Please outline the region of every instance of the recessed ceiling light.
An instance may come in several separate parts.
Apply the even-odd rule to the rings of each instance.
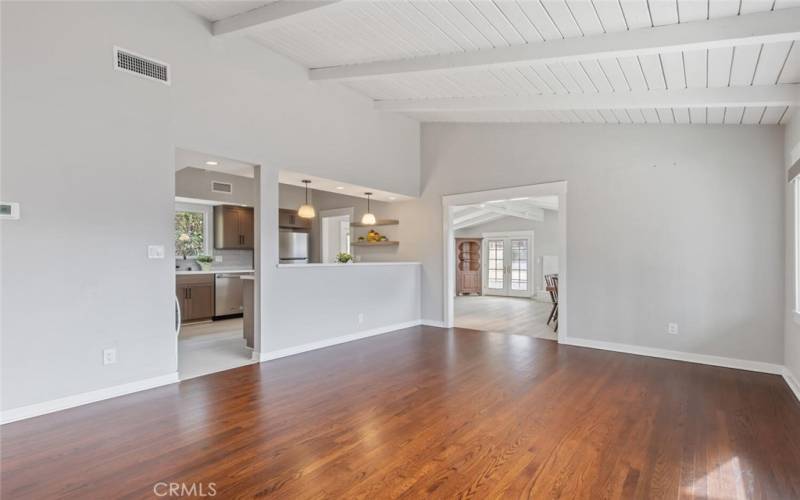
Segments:
[[[486,206],[486,204],[480,204],[479,207],[481,208],[485,208]]]
[[[390,195],[389,200],[396,200],[396,197],[392,196],[391,197]]]
[[[511,198],[510,201],[520,201],[530,199],[527,197],[520,197],[516,198]]]
[[[337,186],[336,189],[338,190],[342,190],[345,188],[342,186]]]
[[[210,160],[208,161],[206,161],[205,164],[211,166],[217,166],[219,162]]]

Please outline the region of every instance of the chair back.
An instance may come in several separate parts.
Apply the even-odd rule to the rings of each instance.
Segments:
[[[558,274],[550,274],[544,276],[548,290],[550,294],[552,302],[557,304],[558,300]]]

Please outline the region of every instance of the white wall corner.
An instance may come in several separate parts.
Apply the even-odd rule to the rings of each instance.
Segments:
[[[796,398],[800,401],[800,379],[793,374],[788,367],[783,367],[782,375],[787,384],[794,394]]]
[[[178,372],[169,374],[87,392],[3,411],[0,415],[0,424],[4,424],[38,416],[92,403],[162,386],[179,382]]]
[[[443,321],[438,320],[426,319],[422,319],[421,322],[422,325],[427,326],[442,328],[446,328],[446,327]]]
[[[708,355],[640,346],[569,337],[560,339],[559,344],[598,349],[623,353],[694,363],[780,375],[785,373],[785,368],[781,365],[771,363]]]

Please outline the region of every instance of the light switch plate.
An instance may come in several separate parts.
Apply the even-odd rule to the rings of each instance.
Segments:
[[[149,245],[147,249],[148,253],[147,254],[149,259],[165,259],[165,247],[162,245]]]
[[[223,256],[221,255],[217,255],[214,257],[214,261],[217,262],[223,262]]]

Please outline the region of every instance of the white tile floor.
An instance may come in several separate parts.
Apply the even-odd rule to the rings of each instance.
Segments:
[[[242,319],[232,319],[213,322],[182,326],[178,344],[179,378],[184,380],[253,363],[252,356],[252,350],[246,347],[243,336]]]

